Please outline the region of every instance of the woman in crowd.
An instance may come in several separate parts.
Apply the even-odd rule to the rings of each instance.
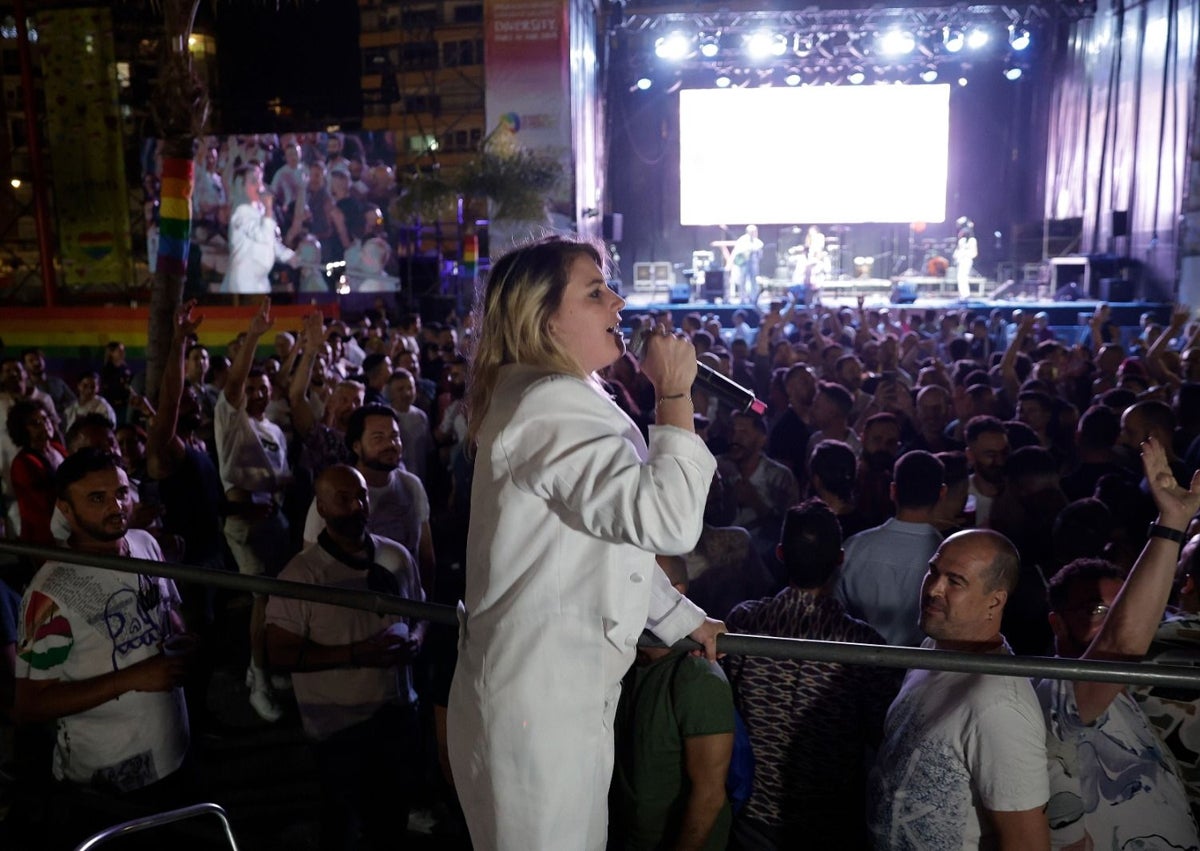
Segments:
[[[552,237],[515,249],[494,266],[478,303],[478,333],[469,385],[470,442],[477,446],[468,543],[465,609],[460,608],[460,654],[451,692],[448,719],[450,761],[474,845],[490,849],[603,849],[606,841],[607,797],[613,762],[612,723],[622,676],[630,666],[639,635],[646,625],[668,644],[691,634],[715,658],[715,636],[725,628],[679,595],[655,564],[654,555],[688,552],[700,535],[703,506],[716,463],[694,431],[690,396],[696,365],[693,345],[662,330],[649,340],[643,370],[656,389],[657,419],[647,446],[635,425],[601,391],[595,374],[625,353],[619,313],[625,301],[606,285],[600,253],[590,244]]]
[[[15,403],[9,411],[6,426],[10,438],[19,450],[12,463],[11,474],[20,517],[19,541],[51,547],[55,542],[51,530],[51,521],[56,501],[54,474],[67,452],[55,436],[53,415],[40,401],[24,399]]]

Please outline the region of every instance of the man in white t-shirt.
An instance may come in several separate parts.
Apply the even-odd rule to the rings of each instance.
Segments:
[[[65,834],[47,839],[46,847],[73,847],[93,830],[129,817],[129,805],[140,802],[162,810],[188,803],[190,784],[180,772],[189,746],[188,721],[182,688],[187,657],[164,652],[164,641],[186,632],[179,610],[180,596],[171,580],[53,561],[40,568],[25,592],[21,609],[14,717],[22,723],[55,722],[58,731],[51,769],[70,805],[71,818],[50,827]],[[89,446],[68,457],[57,470],[58,505],[71,527],[69,545],[74,551],[161,561],[161,552],[150,534],[129,528],[133,490],[115,455]]]
[[[883,740],[870,781],[869,826],[877,849],[1049,849],[1049,830],[1044,811],[1049,797],[1046,767],[1045,727],[1031,683],[1023,678],[912,669],[887,714]],[[932,557],[921,590],[920,626],[927,635],[926,648],[976,653],[1010,653],[1000,628],[1004,606],[1017,580],[1020,562],[1015,548],[1006,537],[989,530],[968,530],[949,537]]]
[[[355,467],[367,483],[371,505],[367,529],[373,534],[390,539],[400,544],[418,560],[421,582],[427,594],[431,592],[436,564],[429,519],[430,511],[427,495],[420,480],[401,466],[401,458],[405,448],[401,440],[398,416],[390,407],[383,405],[367,405],[355,410],[347,420],[346,443],[355,460]],[[325,527],[324,520],[318,509],[318,500],[314,499],[308,512],[303,537],[305,546],[311,546]]]
[[[263,372],[252,368],[259,339],[271,328],[270,300],[266,297],[250,323],[244,343],[240,346],[213,413],[219,470],[229,509],[223,532],[241,573],[276,575],[290,555],[287,521],[281,511],[284,488],[292,479],[287,458],[287,441],[281,429],[264,416],[271,396],[270,382]],[[247,680],[251,689],[250,703],[264,720],[275,722],[282,716],[262,667],[262,639],[265,622],[265,597],[256,596],[250,620],[251,659]]]
[[[388,384],[388,401],[397,414],[404,450],[404,467],[425,483],[432,440],[428,415],[415,405],[417,390],[416,379],[408,369],[396,368],[393,372]]]
[[[368,848],[394,847],[396,830],[404,830],[415,780],[421,775],[416,696],[409,666],[422,645],[426,624],[403,617],[273,596],[268,606],[267,639],[272,666],[291,672],[304,731],[310,739],[323,788],[321,848],[351,848],[355,822],[360,823]],[[317,508],[326,525],[316,543],[293,558],[281,574],[281,579],[346,589],[381,593],[424,601],[413,559],[401,545],[367,531],[371,512],[366,480],[350,466],[334,464],[316,480]]]

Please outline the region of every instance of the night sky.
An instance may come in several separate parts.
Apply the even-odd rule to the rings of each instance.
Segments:
[[[219,127],[214,123],[212,131],[230,133],[323,129],[327,124],[338,123],[350,130],[357,125],[361,114],[361,74],[358,47],[358,8],[355,0],[279,0],[278,9],[274,2],[249,2],[245,0],[217,0],[197,20],[197,29],[213,31],[217,37],[219,80],[214,99],[220,107]],[[268,101],[277,97],[294,110],[293,117],[277,117],[268,110]]]

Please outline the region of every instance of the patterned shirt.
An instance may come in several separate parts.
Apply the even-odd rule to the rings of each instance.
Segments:
[[[767,825],[831,825],[840,819],[862,827],[865,778],[862,769],[866,745],[879,742],[886,712],[899,687],[903,672],[863,666],[746,656],[725,659],[737,706],[746,723],[756,760],[754,789],[744,814]],[[834,597],[788,587],[772,598],[745,602],[731,611],[727,623],[730,632],[805,639],[874,644],[886,643],[872,627],[849,616]]]

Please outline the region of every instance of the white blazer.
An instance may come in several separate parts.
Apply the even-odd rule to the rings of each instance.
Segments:
[[[449,701],[448,729],[451,766],[475,847],[481,851],[563,851],[604,848],[607,829],[607,796],[612,770],[612,722],[622,677],[631,665],[640,633],[646,627],[671,644],[701,625],[705,613],[674,591],[653,555],[690,552],[701,532],[703,509],[716,464],[698,436],[674,427],[652,427],[649,449],[635,425],[592,382],[523,366],[503,367],[479,435],[468,542],[465,610],[460,606],[459,658]]]

